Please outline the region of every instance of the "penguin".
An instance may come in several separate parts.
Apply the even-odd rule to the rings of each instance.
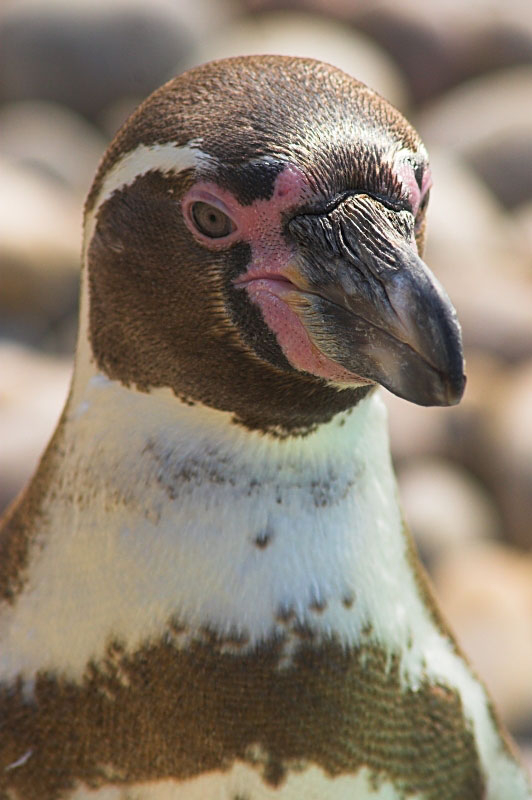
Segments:
[[[3,518],[0,542],[0,797],[4,800],[500,800],[532,798],[528,779],[488,697],[442,618],[401,517],[379,385],[420,406],[458,403],[465,383],[460,326],[449,297],[421,259],[431,179],[426,150],[412,126],[377,93],[334,67],[309,59],[256,55],[213,62],[190,70],[157,90],[128,118],[103,157],[86,202],[79,337],[71,389],[58,426],[29,485]]]

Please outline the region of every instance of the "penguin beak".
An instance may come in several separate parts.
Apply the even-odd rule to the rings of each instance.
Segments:
[[[286,293],[284,298],[299,317],[314,345],[326,356],[356,375],[377,382],[402,398],[421,405],[453,405],[460,400],[465,387],[464,364],[460,327],[454,309],[445,291],[418,255],[414,237],[414,217],[409,211],[390,208],[374,197],[355,193],[345,198],[327,213],[298,215],[288,222],[288,229],[298,245],[298,255],[288,276],[296,291]]]

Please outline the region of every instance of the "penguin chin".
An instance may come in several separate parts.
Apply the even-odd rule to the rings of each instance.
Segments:
[[[314,213],[307,212],[291,217],[286,230],[294,247],[286,255],[285,261],[275,268],[253,263],[234,283],[235,287],[247,290],[248,298],[259,308],[266,325],[273,334],[288,363],[294,368],[334,383],[353,388],[377,382],[405,400],[422,405],[453,405],[461,399],[465,384],[461,331],[452,303],[435,277],[420,258],[415,241],[415,218],[411,210],[393,206],[370,194],[350,193],[330,207]]]
[[[250,300],[259,307],[266,325],[273,332],[284,355],[291,366],[298,371],[307,373],[324,380],[338,388],[355,388],[372,384],[372,380],[366,378],[344,367],[325,353],[313,340],[301,315],[297,310],[299,298],[305,296],[290,281],[283,277],[276,278],[268,277],[249,281],[245,284]]]
[[[286,299],[299,319],[313,345],[329,363],[342,367],[346,371],[340,379],[341,383],[351,382],[355,378],[359,381],[358,385],[376,383],[405,400],[424,406],[449,406],[460,402],[465,386],[461,350],[443,366],[432,361],[430,352],[398,337],[395,330],[391,330],[374,323],[347,308],[319,295],[297,292]]]
[[[322,379],[339,390],[379,384],[398,396],[419,405],[452,405],[459,401],[463,390],[463,379],[455,386],[419,352],[387,331],[358,316],[348,309],[316,294],[301,290],[283,276],[277,279],[270,276],[249,281],[245,284],[250,300],[260,308],[264,321],[274,334],[287,360],[294,369]]]

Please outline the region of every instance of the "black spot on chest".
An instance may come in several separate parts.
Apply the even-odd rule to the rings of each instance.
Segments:
[[[264,550],[271,544],[273,537],[273,532],[267,531],[262,531],[254,537],[253,541],[256,547],[260,550]]]

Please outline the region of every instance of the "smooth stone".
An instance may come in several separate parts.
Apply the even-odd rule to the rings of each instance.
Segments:
[[[490,13],[493,7],[491,1],[487,0],[488,12],[482,23],[476,35],[471,59],[475,66],[477,73],[490,72],[520,65],[529,65],[532,61],[532,9],[527,0],[515,0],[498,5],[496,14]]]
[[[62,106],[42,101],[22,101],[4,105],[0,110],[0,154],[16,165],[27,166],[42,172],[82,196],[88,192],[96,169],[107,144],[106,140],[97,129],[78,114]]]
[[[530,732],[532,713],[532,594],[532,557],[505,545],[493,542],[474,544],[449,553],[436,565],[433,574],[436,592],[444,614],[476,671],[485,682],[504,720],[514,731],[523,730]]]
[[[78,292],[81,242],[81,201],[56,181],[28,167],[17,167],[5,161],[0,164],[2,179],[0,186],[0,335],[13,335],[36,344],[46,335],[50,327],[64,320],[68,315],[76,313]]]
[[[498,71],[467,82],[448,92],[422,111],[416,120],[417,126],[425,140],[444,148],[448,148],[461,155],[483,180],[504,207],[512,209],[532,198],[532,171],[526,168],[532,161],[532,104],[526,101],[532,94],[532,66]]]
[[[469,80],[443,94],[422,109],[416,119],[416,126],[424,138],[443,148],[451,148],[459,154],[467,154],[482,143],[486,143],[503,134],[507,135],[517,130],[529,129],[532,119],[532,107],[525,100],[532,90],[532,65],[525,65],[489,73]]]
[[[466,367],[467,380],[465,393],[459,405],[448,408],[425,408],[414,405],[381,390],[388,409],[391,445],[394,462],[400,471],[422,459],[442,458],[455,463],[459,469],[464,469],[482,483],[491,495],[490,502],[498,508],[501,515],[502,535],[506,533],[507,523],[500,507],[496,484],[494,487],[492,464],[497,462],[498,454],[488,430],[492,424],[493,408],[501,396],[501,388],[509,378],[511,370],[497,359],[479,351],[469,351]]]
[[[521,235],[521,239],[532,274],[532,201],[520,206],[514,213],[513,217]]]
[[[84,0],[18,0],[18,3],[4,3],[0,8],[0,101],[41,99],[60,103],[95,120],[113,101],[126,96],[142,99],[167,79],[176,63],[189,55],[194,46],[194,35],[186,20],[186,7],[171,0],[152,0],[148,3],[136,0]]]
[[[508,539],[519,546],[532,551],[532,356],[529,361],[514,368],[501,384],[486,425],[486,435],[495,457],[490,460],[492,485],[497,493],[500,506],[504,514],[506,525],[505,532]]]
[[[60,415],[66,396],[72,370],[72,358],[61,358],[51,357],[4,340],[0,340],[1,409],[0,420],[0,477],[0,512],[22,488],[31,475]]]
[[[532,165],[532,118],[528,127],[517,128],[506,133],[502,133],[485,142],[479,143],[476,147],[472,147],[468,155],[469,161],[504,206],[509,209],[513,209],[524,203],[532,200],[532,169],[525,169],[525,165]]]
[[[532,359],[512,367],[479,351],[471,351],[468,358],[466,391],[460,405],[446,409],[416,407],[384,391],[384,396],[389,412],[392,452],[400,473],[411,464],[419,463],[419,459],[435,457],[449,459],[472,474],[485,488],[500,520],[500,536],[506,540],[532,551]]]
[[[381,395],[387,407],[392,453],[395,463],[399,466],[411,459],[439,454],[446,454],[445,440],[449,421],[449,415],[453,415],[454,409],[418,406],[396,396],[384,389],[379,389]]]
[[[353,14],[353,21],[356,26],[370,36],[393,57],[400,72],[405,78],[415,104],[421,104],[459,81],[462,75],[464,54],[471,39],[471,14],[467,14],[468,4],[462,4],[463,13],[459,14],[459,24],[450,24],[444,3],[423,4],[418,2],[403,2],[399,4],[390,0],[375,3],[365,2],[358,4]]]
[[[530,261],[518,222],[504,212],[494,196],[463,160],[437,148],[430,148],[434,183],[428,213],[428,234],[425,260],[445,287],[455,306],[463,329],[464,341],[468,347],[483,349],[497,357],[513,362],[527,358],[532,352],[532,282],[530,278]]]
[[[454,462],[436,457],[425,457],[411,460],[398,471],[399,492],[406,522],[417,542],[424,560],[429,566],[451,550],[463,547],[472,541],[497,537],[500,531],[501,523],[497,509],[487,492],[471,474]]]
[[[389,55],[380,47],[363,34],[332,20],[308,13],[288,12],[273,12],[254,18],[246,18],[230,23],[202,42],[192,61],[186,62],[188,67],[213,59],[259,53],[271,53],[314,58],[333,64],[374,89],[400,108],[405,108],[409,102],[405,85]]]

